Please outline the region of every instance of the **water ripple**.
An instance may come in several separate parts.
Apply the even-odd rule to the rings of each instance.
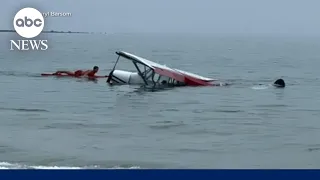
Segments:
[[[0,110],[9,110],[14,111],[29,112],[50,112],[48,110],[42,109],[37,109],[23,108],[8,108],[0,107]]]

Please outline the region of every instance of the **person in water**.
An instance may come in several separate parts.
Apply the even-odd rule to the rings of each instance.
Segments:
[[[95,76],[95,74],[99,71],[99,67],[98,66],[94,66],[92,70],[76,70],[75,72],[69,71],[58,71],[53,74],[56,75],[66,74],[70,76],[80,77],[82,76],[86,76],[91,77]]]
[[[277,79],[273,84],[269,84],[268,86],[272,86],[278,88],[283,88],[287,85],[285,85],[285,81],[282,79]],[[263,86],[268,87],[266,85],[262,84],[258,84],[258,86]]]
[[[278,79],[274,82],[273,86],[280,88],[284,88],[285,87],[285,83],[283,79]]]

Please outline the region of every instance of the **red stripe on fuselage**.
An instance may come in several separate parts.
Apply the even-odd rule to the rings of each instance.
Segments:
[[[211,86],[212,84],[210,82],[199,79],[189,76],[185,76],[185,80],[183,81],[187,84],[185,85],[194,86]]]
[[[177,72],[169,70],[158,68],[154,68],[155,73],[156,73],[163,76],[169,77],[176,80],[177,81],[184,82],[184,76],[181,74]]]

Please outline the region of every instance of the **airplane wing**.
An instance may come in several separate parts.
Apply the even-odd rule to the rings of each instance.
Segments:
[[[148,67],[154,70],[154,72],[160,75],[169,77],[176,80],[177,81],[184,82],[188,84],[197,85],[208,85],[209,82],[217,80],[205,77],[178,69],[173,69],[168,67],[151,61],[141,57],[139,57],[130,53],[122,51],[116,52],[116,54],[117,54],[133,61]]]
[[[160,75],[169,77],[182,82],[184,81],[184,76],[180,73],[168,67],[151,61],[141,57],[139,57],[130,53],[122,51],[118,52],[117,53],[117,54],[127,58],[137,63],[141,64],[150,68]]]
[[[138,63],[146,66],[153,69],[155,68],[159,68],[169,70],[174,70],[166,66],[162,65],[159,64],[146,59],[127,52],[121,51],[118,52],[115,53],[117,54]]]

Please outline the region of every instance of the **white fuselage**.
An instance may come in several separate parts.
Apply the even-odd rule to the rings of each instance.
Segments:
[[[133,72],[120,70],[114,70],[112,74],[112,78],[111,80],[112,84],[145,84],[143,79],[139,75],[137,72]]]

